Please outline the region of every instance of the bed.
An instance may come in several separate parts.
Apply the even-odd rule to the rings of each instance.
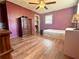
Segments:
[[[45,29],[47,30],[43,30],[43,36],[54,39],[64,39],[65,37],[65,30],[61,30],[51,29]]]

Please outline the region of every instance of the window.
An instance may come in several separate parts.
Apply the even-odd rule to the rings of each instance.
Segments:
[[[45,18],[45,24],[52,24],[53,20],[52,16],[53,17],[52,15],[46,15]]]

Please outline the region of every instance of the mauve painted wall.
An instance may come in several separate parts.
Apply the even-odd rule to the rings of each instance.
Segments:
[[[42,30],[45,29],[62,29],[62,30],[70,26],[73,14],[77,12],[76,11],[77,6],[73,6],[75,7],[72,7],[60,10],[48,13],[41,15],[40,14],[41,21],[41,25],[40,25]],[[45,22],[45,15],[53,15],[53,24],[50,25],[46,25]]]
[[[50,28],[63,29],[64,29],[70,25],[72,17],[73,14],[75,9],[77,8],[73,7],[71,8],[69,8],[57,11],[45,14],[40,15],[41,21],[41,29]],[[32,11],[19,6],[14,4],[10,2],[7,2],[7,8],[8,16],[9,28],[12,33],[11,36],[13,38],[17,37],[17,18],[21,16],[26,16],[32,19],[34,19],[34,14],[36,13]],[[49,15],[47,14],[51,14],[55,17],[53,17],[54,21],[53,24],[49,25],[45,25],[44,21],[45,23],[44,18],[45,20],[45,15]],[[33,30],[32,31],[34,32],[34,25],[32,22],[32,28]]]
[[[36,14],[32,11],[19,6],[14,4],[10,2],[7,2],[7,6],[8,18],[9,26],[9,30],[12,32],[11,37],[12,38],[18,37],[17,36],[17,18],[22,16],[26,16],[31,19],[34,19],[34,14]],[[33,26],[35,25],[32,24],[32,30],[34,27]],[[32,31],[34,31],[33,29]]]

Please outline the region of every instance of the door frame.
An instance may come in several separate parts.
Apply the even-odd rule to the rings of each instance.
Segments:
[[[34,27],[35,25],[36,15],[38,18],[38,30],[40,34],[40,16],[36,14],[34,16]],[[34,29],[35,31],[35,28]]]

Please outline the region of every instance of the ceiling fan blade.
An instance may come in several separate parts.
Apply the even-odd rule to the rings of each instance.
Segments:
[[[45,6],[44,7],[47,11],[48,8]]]
[[[37,5],[39,3],[35,3],[29,2],[29,4],[33,4]]]
[[[56,1],[52,2],[50,2],[44,3],[47,5],[56,3]]]
[[[41,7],[39,6],[35,9],[39,9]]]

